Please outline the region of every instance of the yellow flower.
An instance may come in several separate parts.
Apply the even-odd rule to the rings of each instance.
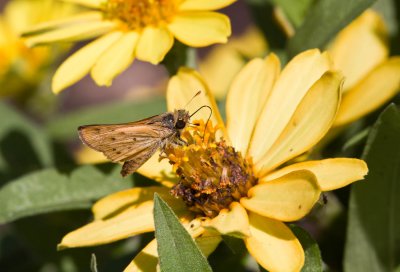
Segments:
[[[0,91],[0,96],[16,96],[20,94],[24,91],[31,91],[32,86],[40,82],[44,75],[42,69],[54,59],[55,50],[48,48],[41,48],[29,49],[20,38],[22,31],[32,24],[36,24],[51,19],[64,17],[72,11],[71,5],[57,2],[52,0],[15,0],[8,3],[0,17],[0,79],[2,87]]]
[[[221,235],[231,235],[243,239],[250,253],[260,265],[270,271],[299,271],[304,263],[304,252],[298,240],[284,222],[296,221],[305,216],[319,199],[321,192],[340,188],[364,177],[369,169],[362,160],[347,158],[338,158],[315,161],[309,161],[287,165],[290,160],[312,148],[325,134],[333,123],[339,105],[342,76],[333,70],[331,61],[326,53],[321,54],[318,50],[309,50],[298,55],[281,71],[278,58],[272,53],[264,59],[253,59],[239,72],[229,91],[226,104],[227,122],[225,126],[210,90],[199,74],[192,70],[183,67],[169,82],[167,93],[168,110],[183,108],[196,90],[203,90],[205,94],[195,99],[186,109],[191,113],[204,104],[210,106],[213,111],[209,125],[204,130],[204,122],[210,113],[206,110],[198,112],[200,126],[186,129],[182,135],[189,145],[166,149],[168,158],[159,162],[157,154],[141,167],[138,172],[159,182],[164,186],[156,187],[135,188],[113,194],[98,201],[93,207],[94,221],[66,235],[58,247],[65,248],[96,245],[107,243],[154,230],[152,210],[154,192],[159,193],[173,209],[206,256],[213,252],[221,240]],[[134,259],[125,271],[155,271],[158,259],[156,241],[152,240]]]
[[[378,14],[372,10],[367,10],[360,16],[340,32],[329,47],[328,50],[331,55],[335,65],[335,68],[342,71],[345,77],[343,92],[343,97],[337,118],[334,123],[335,127],[346,125],[356,120],[377,109],[396,95],[400,88],[400,56],[395,56],[389,57],[388,40],[388,34],[382,18]]]
[[[82,5],[89,8],[89,11],[82,13],[68,19],[50,22],[35,26],[24,34],[28,37],[27,42],[30,46],[55,42],[65,41],[70,42],[99,37],[69,57],[59,68],[54,76],[52,85],[53,91],[57,93],[76,82],[90,72],[92,77],[98,85],[110,85],[114,77],[121,73],[132,63],[135,58],[155,64],[160,62],[171,48],[175,38],[183,43],[193,47],[207,46],[214,43],[225,43],[231,33],[229,17],[212,11],[229,5],[236,0],[64,0]]]
[[[343,93],[343,99],[336,119],[332,127],[341,127],[361,118],[380,107],[396,95],[400,88],[400,56],[389,57],[388,40],[388,34],[382,18],[372,10],[367,10],[338,34],[327,49],[331,56],[336,69],[342,72],[345,78]],[[215,93],[218,98],[223,98],[228,88],[228,82],[221,74],[231,77],[244,65],[244,61],[240,61],[240,55],[247,57],[255,57],[247,53],[242,55],[241,50],[232,50],[228,44],[215,48],[199,66],[202,71],[212,71],[212,73],[206,72],[205,77],[216,89]],[[292,36],[294,32],[293,28],[283,14],[279,13],[281,23],[287,32],[288,36]],[[252,41],[248,41],[244,44],[262,44],[263,38],[259,32],[252,31],[250,36]],[[253,48],[253,52],[260,52]]]
[[[199,62],[199,70],[202,75],[209,85],[215,97],[222,100],[225,96],[233,79],[249,59],[265,56],[268,49],[268,45],[259,30],[255,26],[251,26],[246,29],[244,33],[236,37],[232,37],[228,43],[214,46],[214,48],[208,53],[204,59]]]

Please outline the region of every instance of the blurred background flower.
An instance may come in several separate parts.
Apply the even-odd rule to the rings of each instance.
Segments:
[[[31,49],[26,46],[20,36],[26,28],[38,23],[49,20],[66,17],[72,13],[74,9],[72,5],[52,0],[16,0],[10,2],[5,6],[0,18],[0,82],[1,86],[0,93],[0,97],[11,97],[17,102],[24,103],[33,97],[37,98],[38,92],[41,92],[40,88],[46,88],[45,83],[59,57],[69,48],[65,46],[42,47]],[[32,106],[36,102],[30,102]]]
[[[185,44],[194,47],[207,46],[214,43],[225,43],[231,34],[230,20],[227,16],[211,11],[230,5],[234,0],[219,1],[203,0],[178,1],[172,0],[141,1],[100,0],[96,1],[70,1],[80,4],[88,9],[66,20],[58,20],[37,25],[23,32],[29,46],[59,42],[70,42],[98,38],[69,57],[57,70],[52,81],[52,89],[56,93],[75,83],[90,72],[93,79],[100,86],[110,86],[114,78],[128,67],[135,58],[155,64],[161,62],[174,43],[174,38]]]

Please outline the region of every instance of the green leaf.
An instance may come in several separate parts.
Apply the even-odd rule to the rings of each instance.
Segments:
[[[49,212],[71,209],[89,208],[94,200],[111,193],[132,187],[132,181],[129,179],[124,179],[118,175],[119,167],[116,167],[114,171],[110,174],[106,174],[92,166],[82,166],[73,171],[70,175],[63,174],[54,169],[50,169],[42,170],[26,175],[8,183],[0,189],[0,224],[28,216]]]
[[[289,20],[293,25],[296,29],[300,26],[303,21],[308,9],[313,2],[315,0],[272,0],[272,2],[282,8],[283,11]]]
[[[342,148],[343,151],[347,150],[359,144],[364,142],[368,135],[370,130],[370,127],[368,127],[358,132],[348,140],[345,142]]]
[[[355,183],[352,187],[350,199],[344,265],[345,271],[355,272],[360,271],[393,271],[400,263],[400,201],[399,197],[400,193],[400,110],[394,105],[389,105],[380,116],[371,131],[364,151],[363,158],[368,164],[369,172],[365,180]]]
[[[293,232],[299,240],[305,252],[305,262],[303,267],[301,271],[304,272],[319,272],[323,271],[321,254],[318,245],[314,239],[304,230],[300,227],[299,227],[291,223],[290,227]]]
[[[268,0],[247,0],[248,5],[252,14],[252,17],[254,21],[259,28],[261,30],[268,41],[268,45],[271,51],[282,50],[285,46],[287,38],[286,35],[277,21],[274,16],[274,12],[275,6]]]
[[[97,266],[97,262],[96,255],[93,253],[92,252],[90,264],[90,268],[91,272],[98,272]]]
[[[155,235],[157,240],[161,271],[167,272],[172,271],[176,272],[183,271],[191,272],[194,271],[212,271],[205,257],[197,246],[195,242],[190,235],[181,224],[176,216],[168,205],[155,193],[154,200],[154,209]]]
[[[50,122],[47,127],[47,130],[50,136],[58,140],[66,140],[74,137],[78,137],[77,128],[82,125],[116,123],[129,122],[138,120],[162,113],[166,111],[166,103],[164,99],[159,98],[146,102],[140,103],[124,102],[120,102],[89,108],[85,108],[84,110],[76,111],[70,114],[64,114],[60,117],[56,118]]]
[[[167,54],[162,62],[168,72],[170,76],[177,74],[178,70],[183,66],[189,67],[195,69],[197,68],[197,50],[182,43],[178,41],[175,41],[173,46]]]
[[[318,48],[323,49],[326,44],[344,27],[348,24],[376,1],[377,0],[320,0],[311,8],[302,25],[297,30],[294,36],[288,41],[288,51],[290,56],[293,56],[305,50],[313,48]]]
[[[382,15],[390,37],[395,37],[399,30],[399,24],[397,18],[396,4],[398,5],[400,4],[398,0],[377,0],[377,2],[373,5],[373,9]]]
[[[3,102],[0,102],[0,176],[3,181],[15,176],[45,167],[48,167],[52,165],[53,161],[52,153],[47,136],[36,126],[32,122],[23,116],[10,106]]]

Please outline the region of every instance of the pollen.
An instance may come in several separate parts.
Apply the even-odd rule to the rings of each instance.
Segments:
[[[219,214],[219,211],[228,207],[232,202],[237,201],[246,196],[249,189],[258,183],[258,181],[253,172],[252,163],[250,159],[246,159],[223,139],[216,140],[216,133],[218,130],[218,126],[213,126],[210,121],[206,128],[204,122],[200,121],[196,127],[190,127],[184,130],[181,136],[184,141],[187,142],[187,146],[173,146],[166,150],[170,162],[179,178],[179,182],[172,188],[171,194],[183,200],[190,210],[202,216],[214,217]]]
[[[105,20],[119,20],[126,29],[138,31],[147,26],[158,26],[169,23],[177,11],[178,0],[109,0],[103,3],[102,8]]]

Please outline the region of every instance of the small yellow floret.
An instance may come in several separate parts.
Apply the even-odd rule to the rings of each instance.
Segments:
[[[102,8],[103,10],[105,19],[112,20],[116,19],[121,21],[128,29],[135,30],[140,30],[148,26],[159,26],[168,23],[176,13],[177,9],[177,3],[173,0],[109,0],[104,3]]]

